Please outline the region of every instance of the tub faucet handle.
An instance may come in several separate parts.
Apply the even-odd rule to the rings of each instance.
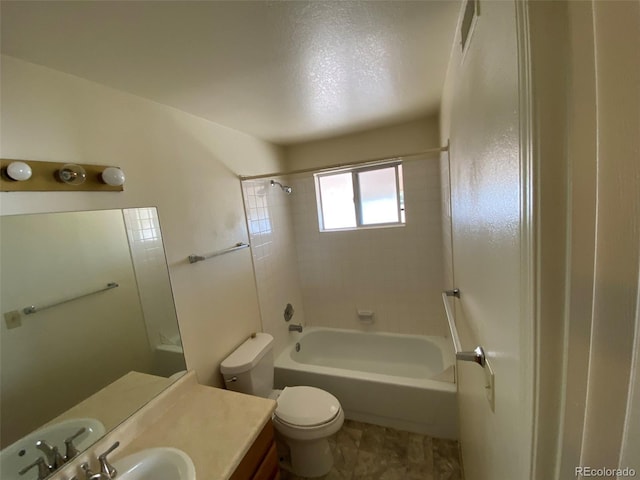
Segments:
[[[288,322],[293,318],[294,313],[294,309],[291,303],[287,303],[283,316],[285,321]]]

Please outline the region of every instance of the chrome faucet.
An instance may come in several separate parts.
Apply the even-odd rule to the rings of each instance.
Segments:
[[[52,446],[43,440],[36,441],[36,448],[41,451],[46,455],[47,461],[47,465],[50,471],[56,470],[62,466],[65,462],[65,460],[59,452],[57,446]]]
[[[289,325],[288,329],[291,333],[291,331],[296,331],[301,333],[303,331],[303,327],[301,324],[295,325],[296,324],[293,324]]]
[[[117,475],[117,470],[108,462],[107,456],[112,452],[121,444],[117,441],[105,452],[97,457],[100,465],[100,472],[93,472],[90,468],[87,462],[81,464],[80,467],[85,473],[86,480],[110,480],[115,479]]]
[[[43,480],[48,477],[51,471],[47,463],[44,458],[38,456],[38,459],[34,462],[28,466],[22,469],[18,472],[20,476],[24,475],[33,468],[38,468],[38,473],[37,480]]]
[[[115,468],[111,465],[107,458],[107,456],[111,453],[117,448],[119,447],[120,443],[119,441],[116,441],[109,449],[98,457],[101,469],[101,473],[107,477],[107,478],[112,479],[117,476],[117,472]]]
[[[73,442],[81,435],[86,432],[86,428],[82,427],[76,432],[64,441],[66,449],[65,456],[65,460],[68,461],[78,455],[79,451],[75,446]]]
[[[94,472],[90,469],[89,464],[85,462],[80,465],[81,469],[85,472],[85,476],[86,480],[109,480],[112,478],[107,476],[106,476],[101,472]]]
[[[60,468],[67,462],[79,453],[79,452],[72,442],[87,430],[83,427],[74,434],[65,440],[66,450],[66,456],[61,455],[57,446],[53,446],[44,440],[38,440],[35,445],[37,449],[44,453],[45,457],[39,457],[35,462],[24,468],[19,473],[21,476],[33,468],[38,468],[38,480],[44,479]],[[71,479],[76,480],[75,477]]]

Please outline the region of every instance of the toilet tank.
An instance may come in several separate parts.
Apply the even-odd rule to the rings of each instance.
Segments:
[[[274,371],[273,348],[273,337],[265,333],[257,333],[254,337],[250,337],[221,362],[220,369],[227,389],[240,392],[263,397],[268,397],[273,388]]]

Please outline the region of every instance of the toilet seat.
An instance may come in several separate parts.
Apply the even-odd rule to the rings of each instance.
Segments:
[[[278,405],[274,413],[274,417],[280,422],[294,428],[308,428],[319,427],[332,422],[341,412],[340,404],[337,398],[328,392],[314,387],[302,386],[295,387],[286,387],[282,392],[277,399]]]

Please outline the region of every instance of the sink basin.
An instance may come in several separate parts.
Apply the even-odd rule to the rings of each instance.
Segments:
[[[21,469],[31,464],[39,457],[44,456],[42,452],[36,449],[36,441],[44,440],[51,445],[57,446],[61,454],[65,454],[64,440],[74,434],[82,427],[86,428],[86,432],[78,437],[74,442],[77,449],[81,451],[87,448],[104,435],[106,430],[100,421],[90,418],[80,418],[67,420],[40,428],[0,451],[0,479],[5,480],[37,480],[37,469],[33,469],[23,476],[17,474]]]
[[[174,448],[166,447],[160,447],[143,450],[116,461],[113,464],[117,471],[117,480],[196,480],[195,467],[190,457],[182,451]]]

